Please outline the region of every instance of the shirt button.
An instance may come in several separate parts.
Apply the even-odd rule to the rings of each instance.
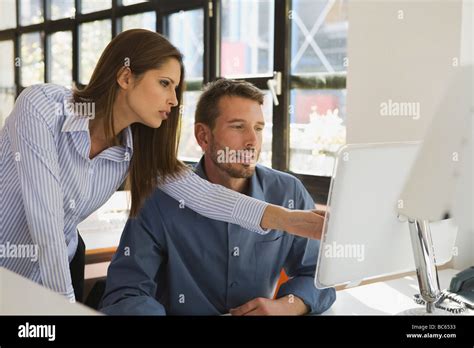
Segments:
[[[91,176],[94,172],[94,170],[93,169],[89,169],[89,174],[91,174]]]
[[[238,286],[238,282],[232,282],[230,285],[231,288],[233,288],[237,286]]]

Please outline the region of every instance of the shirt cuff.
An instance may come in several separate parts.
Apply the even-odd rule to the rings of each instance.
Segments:
[[[233,223],[237,224],[247,229],[263,235],[268,233],[272,229],[264,229],[261,227],[261,223],[265,210],[269,204],[269,203],[247,196],[243,195],[237,200],[232,215]]]
[[[310,277],[302,276],[293,278],[282,284],[278,292],[277,297],[278,298],[291,294],[299,298],[310,308],[310,312],[306,314],[320,314],[329,309],[336,299],[336,293],[334,288],[318,289],[314,286],[314,278]]]

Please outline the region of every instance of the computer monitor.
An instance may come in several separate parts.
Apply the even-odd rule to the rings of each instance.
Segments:
[[[399,219],[397,208],[400,203],[400,194],[420,149],[420,143],[414,142],[362,144],[347,145],[339,150],[330,189],[326,217],[321,240],[315,279],[315,285],[319,288],[330,287],[345,284],[356,284],[363,280],[415,270],[415,265],[408,222]],[[431,223],[431,230],[437,264],[441,265],[451,260],[457,232],[457,228],[450,219]]]
[[[437,111],[433,117],[432,122],[424,138],[423,143],[400,195],[404,203],[398,210],[401,214],[435,222],[447,214],[453,215],[460,228],[472,230],[474,217],[472,200],[474,192],[472,183],[474,116],[474,71],[472,66],[459,67],[451,80],[446,83],[446,92],[443,99],[439,101]]]

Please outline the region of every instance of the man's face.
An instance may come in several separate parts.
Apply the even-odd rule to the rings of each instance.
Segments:
[[[214,128],[211,133],[209,145],[206,154],[216,166],[233,178],[249,178],[254,174],[256,162],[257,162],[261,151],[263,129],[265,124],[261,105],[256,101],[250,99],[233,96],[221,98],[219,102],[219,115],[216,119]]]

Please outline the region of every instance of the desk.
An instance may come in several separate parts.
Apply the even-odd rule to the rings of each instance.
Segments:
[[[79,224],[78,229],[80,234],[83,239],[86,246],[86,250],[85,261],[86,265],[85,272],[85,278],[89,279],[105,277],[108,265],[119,244],[120,238],[128,216],[128,197],[129,193],[126,191],[119,191],[114,193],[106,203],[89,217]]]
[[[92,279],[105,277],[107,273],[107,269],[119,243],[122,230],[116,229],[118,230],[102,231],[91,231],[80,233],[86,246],[85,267],[85,279]]]
[[[86,246],[86,255],[85,264],[91,264],[109,261],[115,252],[119,243],[120,239],[123,229],[113,229],[115,230],[103,231],[93,231],[81,232],[81,236],[83,239]]]
[[[89,230],[80,232],[86,246],[85,264],[84,275],[85,280],[84,285],[84,300],[86,300],[97,281],[106,277],[108,268],[111,260],[118,246],[123,229],[121,228],[113,228],[115,229],[95,230]]]
[[[338,291],[336,301],[330,309],[323,314],[325,315],[395,315],[401,312],[418,306],[413,300],[413,295],[419,292],[416,275],[412,275],[384,282],[378,282]],[[452,269],[446,269],[438,272],[439,280],[441,289],[445,289],[449,286],[451,278],[460,271]],[[470,311],[468,315],[474,315],[474,311]]]

